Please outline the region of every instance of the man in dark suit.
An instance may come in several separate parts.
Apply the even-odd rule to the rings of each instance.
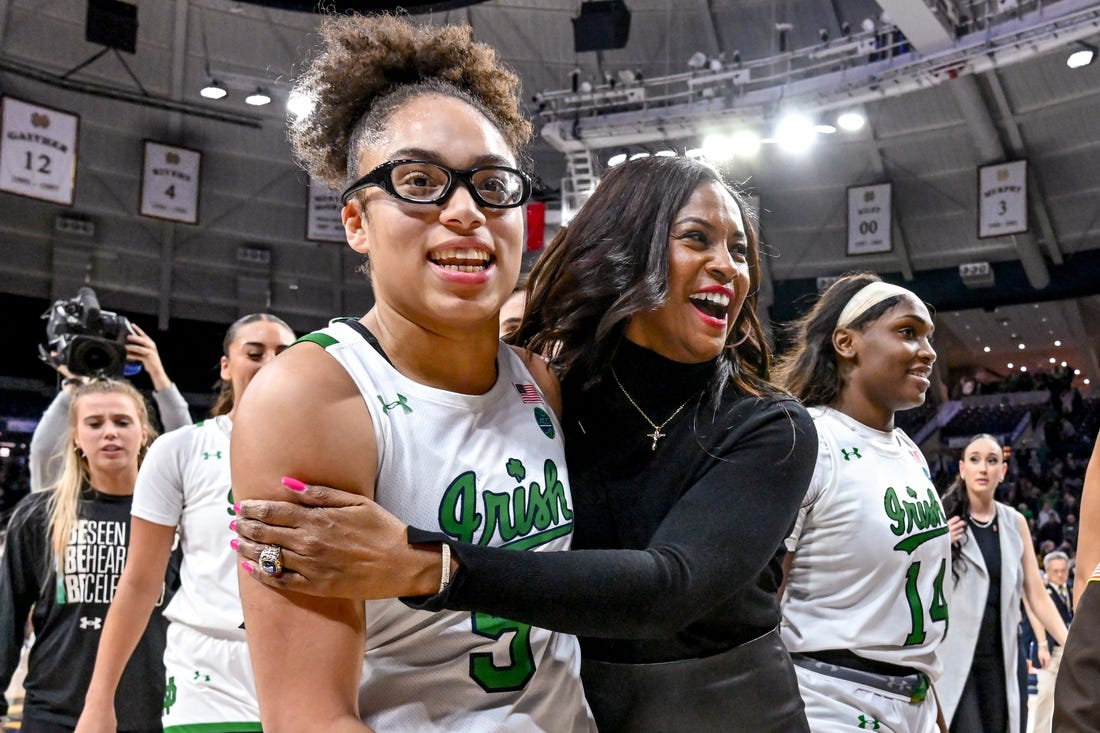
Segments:
[[[1040,659],[1047,657],[1049,651],[1049,660],[1037,669],[1037,692],[1033,715],[1035,733],[1050,733],[1053,715],[1055,682],[1062,656],[1062,647],[1041,629],[1036,629],[1036,636]],[[1073,592],[1069,580],[1069,559],[1065,552],[1055,551],[1044,556],[1045,586],[1060,615],[1068,627],[1073,617]]]

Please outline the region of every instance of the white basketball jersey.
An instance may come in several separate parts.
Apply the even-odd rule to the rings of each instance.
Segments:
[[[178,526],[182,557],[180,574],[181,586],[163,615],[174,623],[182,623],[216,638],[244,640],[243,619],[236,569],[238,556],[229,544],[229,524],[234,518],[229,461],[232,422],[228,416],[222,415],[165,434],[154,441],[141,467],[134,494],[132,514],[147,521],[166,526]]]
[[[498,378],[494,386],[483,395],[460,394],[424,386],[403,376],[351,325],[335,322],[306,338],[320,344],[344,366],[361,391],[374,423],[379,459],[375,500],[408,524],[449,535],[461,541],[528,551],[567,551],[572,531],[572,503],[559,424],[519,356],[502,343],[497,356]],[[489,733],[496,731],[595,731],[579,679],[579,647],[576,638],[479,613],[414,611],[396,600],[367,602],[367,644],[359,702],[362,719],[377,730]],[[503,577],[501,583],[522,581]]]
[[[922,453],[902,431],[882,432],[868,427],[834,409],[810,408],[819,436],[819,456],[807,497],[787,545],[794,553],[781,605],[783,641],[792,652],[847,650],[866,658],[917,669],[936,679],[940,670],[935,651],[947,628],[947,603],[944,590],[950,568],[950,545],[946,517]]]

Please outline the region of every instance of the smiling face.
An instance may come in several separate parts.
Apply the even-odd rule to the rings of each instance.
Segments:
[[[75,406],[74,443],[85,456],[93,485],[99,485],[104,474],[137,470],[138,458],[146,436],[139,414],[138,408],[131,396],[116,392],[93,392],[79,397]]]
[[[521,263],[523,228],[522,207],[499,209],[478,206],[465,186],[459,184],[444,204],[417,204],[401,201],[377,187],[363,189],[343,210],[347,239],[354,249],[370,256],[372,285],[378,307],[427,329],[439,332],[476,323],[497,330],[497,313],[516,283]],[[359,169],[362,174],[384,162],[401,159],[427,160],[460,170],[489,165],[516,167],[515,158],[500,132],[483,114],[464,101],[431,92],[411,99],[394,112],[378,139],[364,147]]]
[[[748,259],[748,240],[741,211],[731,194],[720,183],[708,182],[699,186],[673,218],[669,233],[669,276],[667,299],[659,309],[634,313],[624,332],[630,341],[680,363],[700,363],[716,358],[721,352],[748,294],[750,283]]]
[[[222,379],[231,382],[235,398],[233,403],[238,405],[241,396],[257,372],[272,359],[291,345],[294,340],[294,334],[281,324],[273,321],[259,320],[240,325],[220,363],[220,375]]]
[[[997,486],[1005,477],[1008,465],[1004,460],[1002,447],[988,437],[978,437],[966,446],[962,458],[959,463],[959,473],[970,495],[986,498],[992,497]]]
[[[923,404],[930,382],[931,371],[937,355],[930,342],[934,328],[927,306],[914,297],[904,294],[898,304],[861,329],[851,328],[837,329],[834,335],[834,346],[842,361],[845,383],[842,389],[843,399],[862,403],[864,412],[874,414],[873,424],[892,428],[893,414],[897,411],[912,408]]]

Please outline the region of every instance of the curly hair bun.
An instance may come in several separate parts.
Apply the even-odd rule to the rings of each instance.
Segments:
[[[393,15],[344,15],[327,17],[320,26],[321,45],[294,88],[314,101],[314,111],[292,122],[288,135],[296,157],[312,176],[337,189],[346,184],[349,168],[349,157],[358,125],[380,99],[406,88],[421,86],[441,94],[450,88],[471,99],[492,120],[514,152],[518,153],[532,136],[532,126],[521,112],[518,90],[519,78],[499,62],[492,47],[472,40],[471,27],[417,25]]]

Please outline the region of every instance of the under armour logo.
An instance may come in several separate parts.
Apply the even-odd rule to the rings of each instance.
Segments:
[[[103,622],[102,618],[98,617],[95,618],[81,617],[79,623],[81,629],[86,629],[91,628],[99,631],[102,627]]]
[[[850,461],[853,457],[857,459],[862,458],[858,447],[854,447],[850,449],[840,449],[845,461]]]
[[[388,414],[389,411],[398,407],[402,408],[402,409],[406,415],[412,412],[412,408],[408,406],[407,397],[399,393],[398,392],[396,401],[387,403],[381,395],[376,395],[383,407],[384,413]]]
[[[870,720],[864,715],[860,715],[858,719],[859,721],[858,729],[879,730],[880,728],[880,721],[876,718],[871,718]]]
[[[209,460],[212,458],[220,460],[223,456],[222,455],[222,451],[213,451],[215,452],[203,451],[202,454],[203,460]]]

